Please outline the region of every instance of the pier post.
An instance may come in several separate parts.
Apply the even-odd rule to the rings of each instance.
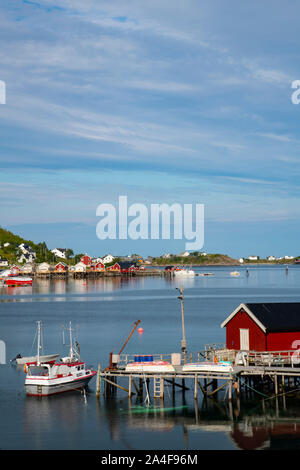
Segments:
[[[98,398],[100,397],[101,389],[101,366],[99,363],[98,366],[97,376],[96,389],[96,397]]]
[[[143,396],[143,379],[140,378],[139,381],[139,394],[142,398]]]
[[[163,399],[164,397],[164,380],[161,376],[160,381],[160,398]]]
[[[197,374],[195,374],[194,390],[194,399],[197,400],[198,394],[198,381]]]
[[[131,398],[132,394],[132,377],[130,374],[129,378],[129,382],[128,391],[129,389],[128,393],[128,397]]]
[[[231,403],[232,399],[232,380],[230,380],[228,386],[229,387],[228,394],[228,398]]]

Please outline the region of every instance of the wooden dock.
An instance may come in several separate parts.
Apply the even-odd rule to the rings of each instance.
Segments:
[[[131,355],[123,355],[117,367],[104,369],[98,368],[96,393],[99,398],[101,391],[101,382],[105,385],[102,392],[106,396],[116,395],[117,390],[125,391],[130,399],[134,395],[141,397],[150,395],[154,398],[164,399],[165,393],[165,385],[171,385],[173,393],[179,388],[183,393],[188,390],[192,390],[195,401],[197,401],[199,390],[204,398],[216,398],[219,392],[225,392],[225,397],[230,403],[234,398],[239,399],[241,395],[267,399],[283,397],[291,393],[300,392],[300,365],[293,361],[295,351],[272,352],[263,353],[244,352],[243,358],[246,364],[238,365],[233,365],[231,371],[202,370],[192,371],[183,371],[183,365],[173,365],[174,371],[161,372],[157,373],[148,370],[134,371],[125,371],[126,365],[133,360]],[[208,350],[188,355],[188,358],[195,357],[207,359]],[[156,359],[165,360],[172,355],[159,354]],[[278,354],[285,359],[278,365]],[[262,360],[267,354],[268,362],[262,364]],[[233,352],[227,351],[227,357]],[[222,350],[223,357],[227,350]],[[275,364],[272,365],[271,356]]]

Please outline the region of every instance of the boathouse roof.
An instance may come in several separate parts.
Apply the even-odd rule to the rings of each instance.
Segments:
[[[221,325],[222,328],[227,325],[233,317],[243,309],[262,330],[266,333],[273,332],[296,331],[300,331],[300,303],[293,303],[287,302],[285,303],[241,303],[226,319]]]

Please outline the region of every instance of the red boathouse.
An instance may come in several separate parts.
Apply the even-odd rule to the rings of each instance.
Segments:
[[[258,351],[284,351],[296,349],[300,346],[300,303],[242,303],[231,313],[221,325],[222,328],[226,326],[226,349]]]

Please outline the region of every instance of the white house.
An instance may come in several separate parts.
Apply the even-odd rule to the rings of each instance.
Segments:
[[[25,263],[27,264],[23,264],[25,265],[21,267],[21,272],[24,274],[32,274],[34,271],[34,265],[31,263]]]
[[[267,259],[269,261],[274,261],[277,259],[272,255],[270,256],[268,256]]]
[[[50,272],[50,268],[51,268],[49,264],[45,262],[42,263],[37,266],[37,272],[40,273],[46,273]]]
[[[185,257],[187,257],[191,254],[187,251],[180,253],[180,256]]]
[[[50,251],[57,257],[64,259],[66,259],[66,253],[67,249],[61,248],[56,248]]]
[[[241,264],[244,263],[244,259],[242,258],[240,258],[239,261]]]
[[[7,242],[2,245],[5,247],[7,247],[11,245],[9,244],[11,243]]]
[[[167,259],[171,257],[171,254],[167,253],[165,254],[164,255],[163,253],[162,258]]]
[[[107,264],[112,262],[112,260],[113,262],[115,258],[110,254],[109,254],[105,256],[102,261],[103,264]]]
[[[34,262],[36,258],[36,254],[34,253],[22,253],[20,257],[18,259],[18,263],[32,263]]]
[[[0,267],[5,267],[9,265],[8,260],[4,258],[1,258],[0,261]]]
[[[86,272],[86,265],[84,263],[80,262],[76,264],[73,269],[74,272]]]
[[[19,245],[18,248],[21,253],[21,255],[19,259],[18,260],[19,263],[26,262],[33,262],[36,258],[36,253],[32,248],[31,246],[26,243],[23,243]]]
[[[291,260],[289,259],[294,259],[294,257],[292,256],[285,256],[284,259]]]
[[[255,261],[259,259],[259,256],[250,256],[249,255],[248,260],[253,261]]]

